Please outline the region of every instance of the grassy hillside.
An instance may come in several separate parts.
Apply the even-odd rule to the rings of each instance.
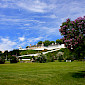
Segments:
[[[85,62],[76,62],[78,61],[74,62],[76,61],[69,63],[71,62],[66,63],[68,62],[59,62],[55,61],[57,62],[43,63],[24,63],[8,64],[0,64],[0,85],[85,85]]]
[[[30,50],[22,50],[21,52],[20,50],[20,55],[25,55],[30,54],[34,54],[42,52],[42,51]]]

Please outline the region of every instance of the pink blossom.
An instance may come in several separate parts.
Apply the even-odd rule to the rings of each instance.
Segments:
[[[69,43],[72,44],[72,42]]]
[[[69,40],[72,41],[72,39]]]
[[[65,40],[65,38],[62,39]]]
[[[78,36],[81,37],[81,35]]]
[[[72,24],[74,24],[72,20],[71,23]]]
[[[72,31],[74,31],[74,28],[72,28]]]
[[[66,19],[68,21],[71,19],[68,19],[70,18]]]
[[[76,45],[74,44],[73,44],[74,46]]]
[[[65,32],[62,32],[62,34],[65,34]]]
[[[75,42],[75,44],[78,44],[78,42]]]
[[[66,32],[69,33],[70,33],[70,31]]]
[[[74,37],[77,38],[77,36]]]
[[[76,23],[76,19],[74,22]]]
[[[77,38],[77,41],[79,41],[79,38]]]
[[[76,41],[76,39],[73,40]]]
[[[59,33],[61,30],[62,29],[59,29]]]

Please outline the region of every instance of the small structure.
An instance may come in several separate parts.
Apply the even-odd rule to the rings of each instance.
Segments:
[[[25,49],[24,49],[20,46],[19,45],[19,50],[27,50]]]
[[[71,60],[66,60],[66,62],[71,62]]]

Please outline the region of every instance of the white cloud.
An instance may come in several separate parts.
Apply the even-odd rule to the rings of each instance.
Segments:
[[[17,7],[18,6],[29,11],[36,12],[40,12],[41,13],[46,12],[56,7],[54,6],[56,5],[51,4],[43,3],[45,2],[40,2],[40,0],[34,0],[36,1],[32,0],[28,0],[30,1],[26,1],[22,2],[24,1],[21,2],[21,1],[17,3]]]
[[[12,41],[8,38],[1,38],[0,41],[1,39],[0,46],[0,50],[4,51],[7,50],[13,50],[14,47],[12,47],[17,45],[17,43],[13,41]]]
[[[59,18],[54,14],[46,16],[42,16],[40,17],[50,18],[54,19]]]
[[[2,0],[3,3],[0,2],[0,8],[17,8],[17,7],[16,3],[12,0]]]
[[[28,39],[28,43],[34,43],[38,41],[43,39],[45,37],[39,37],[35,38],[33,37]]]
[[[31,24],[24,24],[24,26],[29,26]]]
[[[41,13],[46,12],[54,8],[56,6],[52,4],[48,4],[44,2],[42,2],[39,0],[2,0],[3,2],[4,3],[0,3],[0,8],[14,8],[18,9],[22,8],[29,11],[36,12],[40,12]]]
[[[41,35],[46,35],[50,36],[55,35],[60,35],[59,30],[59,26],[58,28],[56,27],[57,28],[49,27],[41,27],[39,30]]]
[[[20,41],[24,41],[25,39],[25,37],[20,37],[18,38]]]

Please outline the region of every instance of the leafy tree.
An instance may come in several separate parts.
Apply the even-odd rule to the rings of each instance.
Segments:
[[[72,21],[68,18],[65,23],[64,21],[62,24],[62,26],[59,26],[62,28],[58,30],[62,33],[60,34],[64,36],[63,39],[65,46],[69,49],[76,52],[79,57],[80,55],[80,49],[77,48],[81,47],[81,50],[85,48],[85,15],[84,17],[80,17],[76,19],[73,21]],[[84,53],[85,55],[85,51],[82,51],[82,52],[84,56],[83,57],[85,56]],[[76,51],[77,49],[77,53]]]
[[[12,55],[16,55],[19,56],[20,55],[20,51],[18,49],[14,49],[12,52],[11,50],[9,54],[12,56]]]
[[[2,55],[2,51],[0,51],[0,57]]]
[[[0,55],[2,52],[3,51],[0,51]]]
[[[61,40],[57,39],[56,42],[58,44],[62,44],[63,42],[62,38]]]
[[[10,56],[10,63],[17,63],[19,61],[17,57],[15,56]]]
[[[47,56],[41,53],[42,54],[38,55],[37,59],[35,60],[41,63],[45,63],[47,59],[46,57]]]
[[[61,52],[58,52],[56,56],[57,56],[58,61],[61,62],[63,59],[63,54],[65,53]]]
[[[38,44],[42,44],[42,41],[39,41]]]
[[[50,41],[50,44],[54,43],[55,45],[55,41]]]
[[[0,56],[0,64],[4,64],[5,62],[5,57],[4,56]]]
[[[7,60],[8,53],[8,50],[6,50],[3,54]]]
[[[50,41],[48,40],[46,40],[42,43],[44,43],[44,46],[46,46],[50,45]]]

